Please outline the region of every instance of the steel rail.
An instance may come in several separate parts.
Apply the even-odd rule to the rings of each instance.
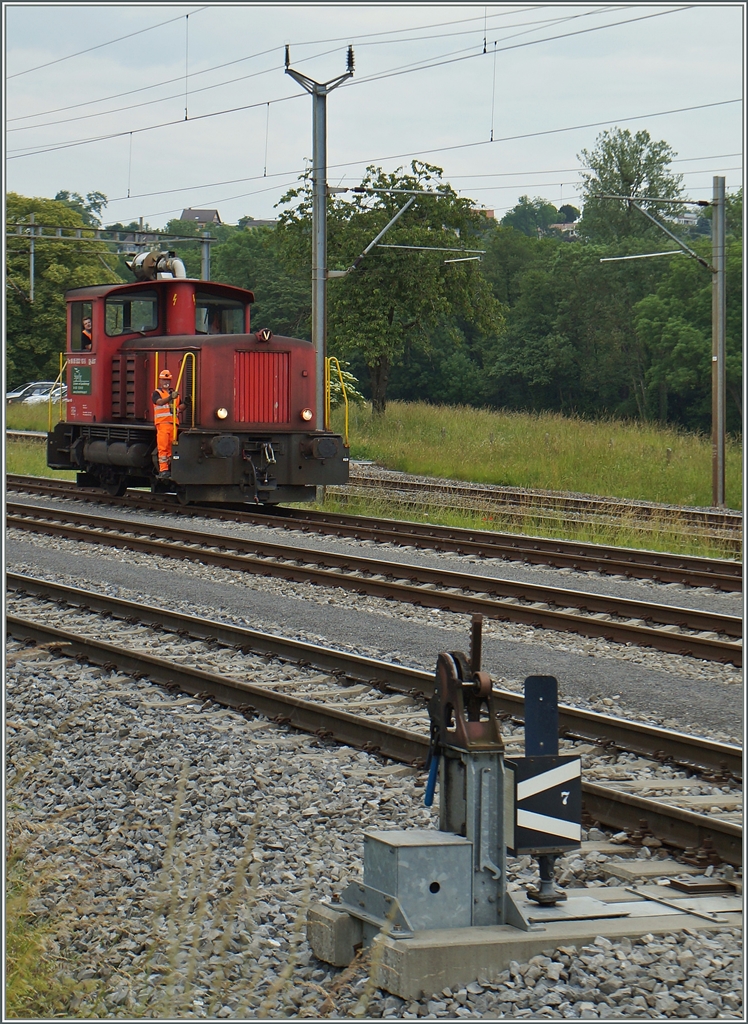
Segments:
[[[75,658],[84,657],[95,663],[124,674],[146,675],[158,683],[179,688],[193,695],[209,695],[220,703],[246,712],[257,711],[279,724],[286,724],[324,738],[328,736],[341,743],[378,753],[382,756],[410,764],[423,762],[428,750],[429,738],[374,720],[354,715],[323,704],[305,700],[241,680],[200,670],[142,652],[125,649],[54,627],[36,623],[11,615],[6,619],[8,632],[19,640],[33,640],[38,643],[58,643],[62,653]]]
[[[731,533],[742,531],[742,515],[741,511],[666,505],[659,503],[551,491],[498,485],[483,485],[456,480],[427,478],[364,466],[351,463],[351,484],[367,489],[377,488],[401,492],[461,496],[470,499],[481,499],[507,511],[507,506],[514,506],[527,516],[551,512],[615,515],[631,520],[633,515],[643,519],[668,520],[673,523],[724,529]],[[32,440],[41,443],[46,442],[47,436],[44,432],[20,431],[6,431],[6,438],[14,440]],[[345,493],[345,487],[331,486],[330,490],[336,493]]]
[[[742,664],[742,645],[714,637],[715,631],[739,638],[743,624],[739,617],[609,597],[411,565],[260,542],[169,527],[163,529],[152,524],[124,524],[91,514],[7,503],[6,525],[36,532],[51,532],[82,541],[131,549],[289,579],[298,582],[311,582],[458,612],[482,612],[489,617],[653,647],[663,651]],[[646,626],[644,621],[656,621],[658,625],[705,631],[712,635],[683,634]],[[548,600],[564,607],[573,607],[587,615],[547,607]],[[520,598],[538,603],[525,605],[511,602]],[[636,621],[613,621],[610,613]]]
[[[147,509],[167,509],[177,514],[252,523],[278,529],[311,531],[428,549],[504,559],[639,578],[733,591],[742,591],[742,563],[736,560],[681,555],[638,549],[610,547],[587,542],[553,539],[394,520],[381,521],[367,516],[282,507],[271,513],[233,504],[218,507],[201,505],[182,506],[169,497],[132,492],[116,499],[92,488],[81,488],[67,482],[8,475],[8,487],[28,492]]]
[[[195,696],[207,696],[245,713],[259,712],[274,721],[339,743],[353,746],[387,758],[420,767],[428,750],[429,738],[371,719],[362,718],[336,709],[270,690],[239,680],[188,667],[148,654],[126,650],[54,627],[31,622],[15,616],[7,616],[7,631],[19,640],[56,645],[64,656],[88,660],[120,673],[148,677],[161,684],[178,688]],[[737,865],[741,863],[742,851],[741,830],[739,826],[596,785],[582,782],[584,810],[594,818],[620,828],[626,815],[637,814],[637,823],[646,818],[649,831],[663,841],[682,849],[701,846],[704,838],[709,838],[722,860]]]
[[[720,859],[736,866],[742,863],[742,826],[671,805],[597,784],[582,782],[584,812],[602,824],[628,831],[639,829],[660,839],[663,843],[682,850],[695,849],[704,846],[704,841],[709,840]]]
[[[454,480],[414,477],[410,475],[355,466],[351,472],[352,483],[369,488],[382,486],[403,491],[447,494],[486,499],[498,504],[519,506],[529,514],[544,505],[565,512],[595,512],[624,514],[629,518],[634,514],[647,518],[678,520],[694,525],[705,525],[735,530],[742,529],[742,513],[738,511],[695,508],[590,495],[578,495],[541,490],[477,484]]]
[[[389,691],[430,698],[434,688],[434,675],[426,671],[235,625],[228,624],[31,577],[11,573],[5,578],[8,590],[119,618],[132,623],[138,622],[204,641],[215,641],[237,649],[314,667]],[[559,708],[559,732],[562,737],[590,742],[600,746],[628,751],[663,762],[670,762],[696,772],[711,772],[722,778],[742,779],[742,750],[738,747],[561,704]],[[501,714],[519,722],[524,720],[524,697],[520,694],[494,686],[493,699]]]

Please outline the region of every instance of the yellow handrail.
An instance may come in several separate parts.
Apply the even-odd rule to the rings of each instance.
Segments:
[[[195,405],[195,378],[196,360],[195,353],[191,352],[186,352],[182,360],[176,384],[175,391],[179,392],[180,385],[188,357],[192,358],[192,366],[193,368],[191,386],[191,425],[194,429]],[[177,426],[178,402],[173,405],[173,440],[176,441],[177,437]]]
[[[332,356],[326,358],[325,365],[325,428],[330,430],[331,396],[331,368],[333,363],[335,364],[341,386],[345,407],[345,424],[344,443],[347,448],[349,445],[349,404],[345,385],[340,364],[337,358]]]
[[[52,432],[52,419],[53,395],[56,387],[59,385],[60,389],[60,421],[64,420],[63,413],[62,378],[67,366],[67,361],[64,356],[64,353],[60,353],[60,371],[50,391],[48,398],[48,432]]]

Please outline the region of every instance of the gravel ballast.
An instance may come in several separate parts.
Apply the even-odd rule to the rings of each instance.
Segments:
[[[49,925],[48,953],[78,991],[67,1010],[71,1016],[184,1018],[353,1017],[393,1018],[742,1019],[742,935],[736,928],[710,933],[693,930],[611,943],[601,935],[586,946],[552,949],[493,978],[404,1001],[370,986],[366,958],[343,970],[316,961],[306,941],[304,920],[309,902],[328,899],[361,875],[364,829],[436,827],[436,814],[423,806],[423,774],[348,748],[325,745],[315,738],[103,668],[73,662],[43,647],[29,648],[10,638],[7,644],[7,840],[11,863],[16,856],[29,890],[31,922]],[[8,532],[7,569],[139,601],[433,670],[439,650],[468,649],[469,617],[192,563],[158,562],[142,554],[13,531]],[[509,623],[485,622],[484,663],[498,685],[517,690],[530,672],[558,675],[562,701],[732,742],[741,739],[738,668]],[[618,856],[586,844],[580,853],[558,860],[556,877],[565,887],[617,885]],[[648,770],[634,755],[620,755],[613,766],[590,752],[585,769],[591,777],[642,778]],[[667,856],[656,843],[624,856],[635,883],[657,879],[652,867]],[[536,864],[526,857],[509,860],[509,887],[523,887],[537,880]],[[583,575],[591,589],[614,592],[609,578],[554,570],[558,579],[577,588]],[[298,670],[265,659],[261,671],[267,682],[296,680]],[[168,657],[172,639],[155,635],[153,653]],[[655,596],[652,583],[628,583],[638,597]],[[8,608],[22,614],[33,602],[8,595]],[[716,594],[708,598],[725,611],[736,597]],[[420,553],[396,549],[403,561],[420,561]],[[592,829],[584,838],[597,843],[609,837]],[[670,600],[677,605],[688,591],[674,588]],[[708,873],[729,878],[733,869],[722,867]],[[712,782],[699,793],[718,793]],[[503,576],[506,562],[490,569]]]
[[[293,582],[196,563],[167,560],[159,562],[138,552],[9,530],[7,538],[7,570],[142,599],[145,603],[184,608],[187,595],[193,609],[203,607],[210,618],[224,618],[253,628],[295,636],[305,633],[311,639],[344,647],[354,639],[357,651],[432,671],[439,650],[467,648],[470,616],[319,586]],[[606,698],[621,706],[626,717],[642,720],[660,719],[686,731],[714,730],[732,741],[740,737],[742,726],[739,689],[743,673],[733,666],[520,624],[486,620],[484,627],[484,665],[498,685],[519,690],[528,674],[550,674],[558,677],[562,701],[593,705]]]
[[[29,909],[35,920],[51,922],[61,971],[75,979],[78,993],[69,1009],[77,1016],[290,1017],[353,1016],[408,1018],[513,1017],[683,1017],[740,1019],[740,934],[735,930],[706,934],[691,932],[612,943],[602,937],[582,949],[563,948],[510,967],[500,978],[404,1001],[369,986],[365,960],[343,971],[315,961],[305,940],[304,915],[309,903],[341,891],[350,879],[360,878],[363,830],[369,827],[434,827],[435,815],[423,806],[421,781],[413,771],[346,748],[327,747],[310,737],[101,668],[74,663],[42,648],[28,648],[9,640],[7,677],[8,835],[11,854],[21,854],[33,892]],[[563,859],[557,869],[565,884],[603,885],[606,858],[592,852]],[[513,887],[535,879],[530,857],[511,861],[510,883]],[[645,847],[627,864],[649,863],[663,853]]]

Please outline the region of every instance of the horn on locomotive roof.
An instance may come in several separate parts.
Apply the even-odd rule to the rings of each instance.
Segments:
[[[132,272],[138,281],[174,278],[186,278],[187,274],[183,261],[172,252],[149,252],[137,254],[131,261],[126,261],[126,265]]]

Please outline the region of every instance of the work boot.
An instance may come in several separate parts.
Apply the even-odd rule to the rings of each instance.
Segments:
[[[170,471],[168,470],[163,470],[158,473],[158,479],[168,479],[170,476]]]

